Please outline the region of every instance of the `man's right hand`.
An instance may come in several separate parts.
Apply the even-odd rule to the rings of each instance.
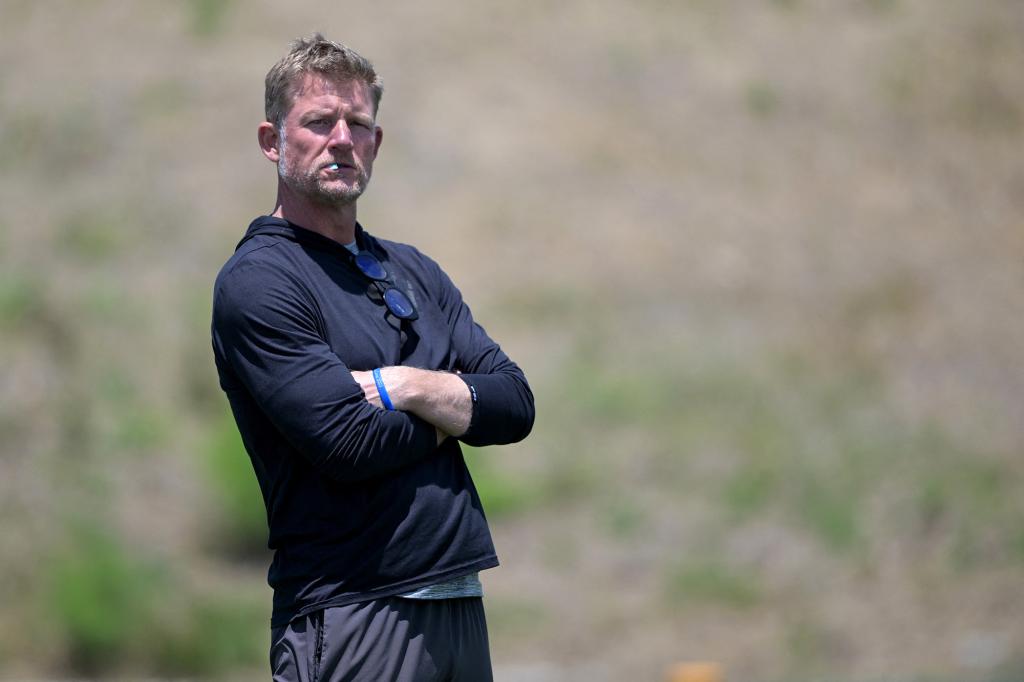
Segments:
[[[353,371],[351,373],[355,381],[359,384],[363,391],[367,401],[371,404],[380,409],[384,409],[372,372],[364,371]],[[438,446],[451,435],[435,425],[436,435],[436,441]],[[396,409],[403,409],[401,408],[396,405]]]
[[[438,444],[449,435],[462,435],[469,429],[472,412],[471,394],[465,382],[450,372],[433,371],[403,366],[380,367],[381,376],[395,410],[407,411],[434,425],[439,431]],[[351,371],[352,377],[360,386],[368,402],[376,407],[384,409],[372,372],[366,371]]]

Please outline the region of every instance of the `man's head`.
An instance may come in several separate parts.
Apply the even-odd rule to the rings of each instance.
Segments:
[[[295,41],[287,55],[271,68],[266,77],[265,107],[266,121],[259,126],[259,144],[265,156],[277,164],[279,177],[284,190],[298,198],[323,206],[335,206],[353,203],[365,189],[372,172],[372,165],[382,138],[381,129],[376,125],[375,118],[382,92],[382,84],[369,62],[348,47],[315,35]]]
[[[377,112],[383,91],[383,84],[370,62],[349,47],[326,39],[318,32],[307,38],[298,39],[292,42],[289,52],[270,69],[265,78],[265,118],[280,129],[283,118],[292,107],[296,93],[301,89],[305,76],[309,74],[318,75],[328,80],[339,81],[354,80],[361,81],[369,87],[372,95],[374,117]]]

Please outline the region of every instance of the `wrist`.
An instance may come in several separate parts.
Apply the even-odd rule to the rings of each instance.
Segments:
[[[393,403],[386,385],[380,368],[374,368],[371,373],[377,390],[378,397],[381,403],[382,407],[389,411],[397,410]]]
[[[400,366],[392,366],[381,369],[381,374],[393,406],[395,410],[410,411],[414,410],[420,395],[417,382],[415,378],[416,369]]]

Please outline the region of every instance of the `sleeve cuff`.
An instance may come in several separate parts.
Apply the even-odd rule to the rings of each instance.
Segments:
[[[475,384],[469,376],[460,373],[456,375],[463,380],[469,390],[471,398],[471,415],[469,425],[467,429],[462,435],[457,437],[461,440],[469,438],[473,438],[474,429],[479,423],[479,419],[480,409],[478,392]]]
[[[528,388],[524,391],[515,377],[501,374],[464,374],[459,375],[469,388],[472,400],[472,413],[469,428],[458,440],[472,446],[481,446],[505,444],[522,440],[532,428],[533,416],[532,396],[528,398]]]

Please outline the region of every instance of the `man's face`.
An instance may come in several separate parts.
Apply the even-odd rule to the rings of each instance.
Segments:
[[[369,85],[359,80],[334,81],[315,74],[307,74],[281,126],[279,146],[278,171],[281,179],[290,189],[313,202],[324,205],[341,205],[353,203],[364,191],[372,173],[372,167],[381,139],[381,131],[375,124],[373,101]]]

